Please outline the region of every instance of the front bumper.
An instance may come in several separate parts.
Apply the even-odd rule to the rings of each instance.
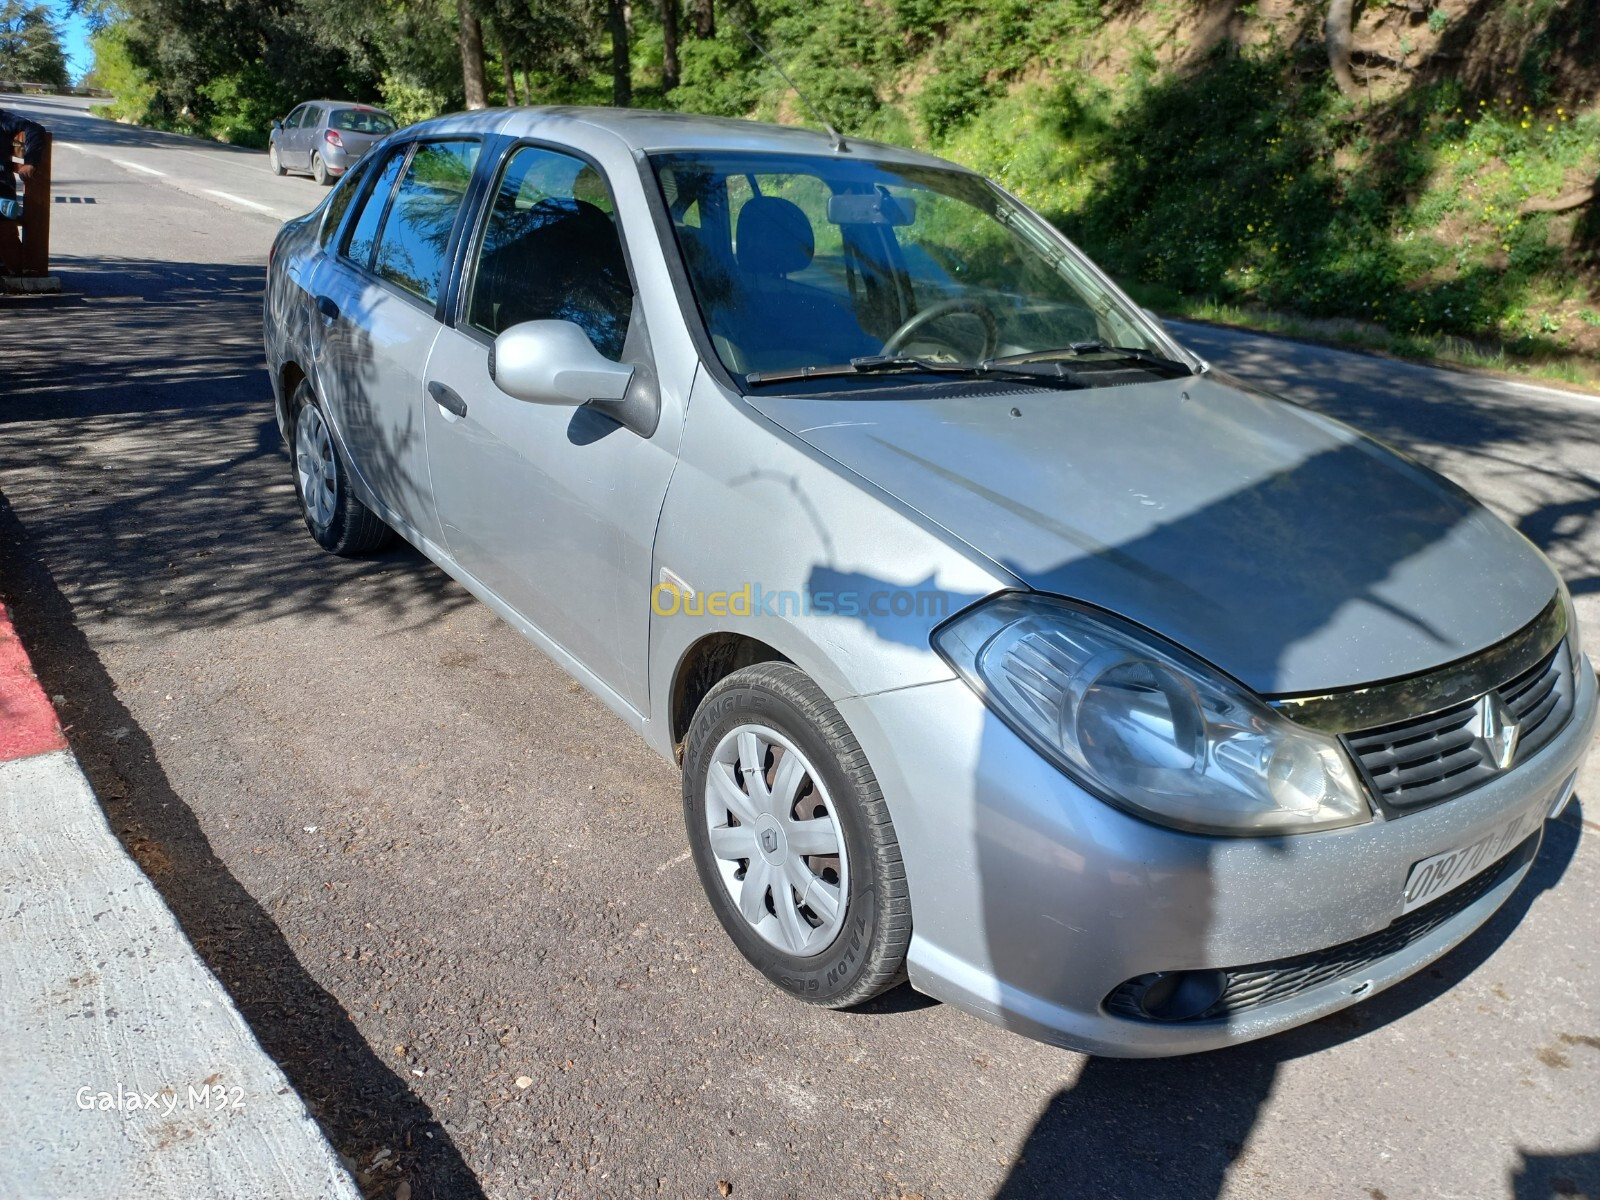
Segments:
[[[1331,1013],[1396,983],[1461,942],[1503,903],[1527,872],[1545,816],[1568,787],[1594,737],[1597,681],[1586,661],[1580,665],[1574,712],[1560,735],[1515,770],[1435,808],[1345,829],[1269,839],[1204,837],[1166,829],[1126,815],[1079,789],[994,717],[964,683],[955,680],[841,701],[838,706],[872,761],[895,821],[911,891],[915,929],[907,961],[911,982],[919,990],[1038,1040],[1106,1056],[1153,1057],[1209,1050],[1277,1032]],[[1230,968],[1296,958],[1358,941],[1391,927],[1401,915],[1403,887],[1413,863],[1465,844],[1519,817],[1525,818],[1524,862],[1510,862],[1476,898],[1391,954],[1286,997],[1222,1019],[1163,1023],[1114,1015],[1105,1002],[1121,983],[1147,973]]]

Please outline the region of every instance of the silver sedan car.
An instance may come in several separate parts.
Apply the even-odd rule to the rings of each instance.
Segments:
[[[269,162],[274,173],[281,176],[292,169],[308,172],[320,185],[330,185],[375,144],[397,129],[396,122],[386,111],[366,105],[324,100],[307,102],[298,106],[285,118],[274,121],[269,137]]]
[[[1573,786],[1596,723],[1596,686],[1562,581],[1535,547],[1451,483],[1344,425],[1240,384],[1183,349],[1048,223],[982,176],[922,153],[788,128],[644,112],[551,108],[456,115],[404,130],[373,150],[314,213],[286,225],[272,248],[264,313],[267,360],[306,527],[326,551],[361,555],[400,535],[513,625],[682,770],[685,830],[710,907],[744,958],[797,1000],[847,1008],[901,982],[1029,1036],[1103,1055],[1160,1056],[1221,1047],[1323,1016],[1388,987],[1460,943],[1517,888]]]

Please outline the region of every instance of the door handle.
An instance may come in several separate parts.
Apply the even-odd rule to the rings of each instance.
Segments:
[[[439,406],[457,417],[466,417],[467,405],[460,395],[443,383],[437,380],[429,382],[427,389],[431,397]]]
[[[325,320],[331,323],[340,317],[340,309],[336,302],[327,296],[318,296],[315,301],[315,305],[318,312]]]

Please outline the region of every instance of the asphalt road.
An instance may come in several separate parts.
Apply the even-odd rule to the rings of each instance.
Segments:
[[[864,1012],[836,1014],[795,1005],[742,965],[714,922],[685,855],[676,776],[616,720],[418,554],[403,549],[357,563],[322,555],[302,530],[261,367],[259,286],[274,220],[318,199],[314,183],[265,174],[263,157],[94,122],[74,102],[8,100],[57,126],[56,192],[96,200],[55,209],[56,262],[67,294],[0,302],[0,585],[112,822],[339,1149],[359,1161],[372,1194],[443,1198],[616,1195],[775,1197],[1499,1197],[1600,1196],[1600,827],[1576,805],[1550,829],[1534,872],[1497,919],[1430,971],[1330,1020],[1234,1051],[1157,1063],[1095,1060],[1033,1044],[901,989]],[[1600,401],[1235,333],[1190,327],[1182,334],[1220,364],[1374,430],[1472,488],[1544,546],[1575,586],[1593,641],[1600,645]],[[1600,762],[1583,775],[1581,797],[1600,796]]]

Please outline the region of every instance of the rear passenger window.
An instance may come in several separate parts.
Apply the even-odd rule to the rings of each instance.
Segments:
[[[353,199],[359,192],[371,162],[364,159],[341,179],[328,202],[319,236],[319,244],[325,248],[336,233]]]
[[[600,353],[614,360],[621,355],[632,309],[633,291],[615,221],[613,200],[605,181],[594,167],[573,157],[535,147],[521,147],[513,153],[503,173],[479,250],[468,314],[468,323],[493,336],[514,324],[537,319],[563,319],[579,324]]]
[[[377,235],[394,183],[405,160],[408,147],[402,146],[392,152],[385,161],[372,188],[366,194],[354,224],[346,237],[344,255],[362,267],[369,267]]]
[[[477,142],[432,142],[418,144],[385,217],[372,269],[375,273],[432,304],[437,301],[446,255],[454,226],[480,149]]]

